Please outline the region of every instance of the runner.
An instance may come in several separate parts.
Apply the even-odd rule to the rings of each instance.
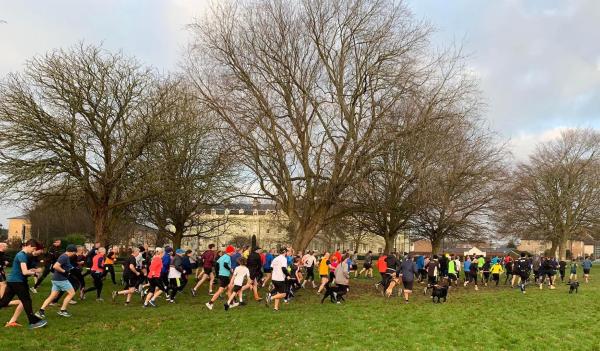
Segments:
[[[73,267],[70,258],[76,256],[77,248],[75,245],[68,245],[65,253],[59,256],[54,264],[51,268],[53,271],[53,275],[51,280],[52,284],[51,292],[47,299],[44,302],[36,315],[39,319],[45,319],[45,310],[49,304],[53,302],[58,296],[60,292],[66,292],[67,295],[62,304],[62,306],[58,314],[63,317],[71,317],[71,314],[67,310],[70,301],[75,295],[75,290],[70,282],[68,278]]]
[[[91,269],[90,269],[94,284],[94,286],[81,291],[80,295],[80,299],[85,299],[85,294],[91,291],[96,291],[96,301],[100,302],[104,301],[101,295],[103,284],[104,262],[104,257],[106,252],[105,248],[101,247],[96,250],[97,254],[93,257],[92,261],[92,265]]]
[[[566,273],[566,265],[567,265],[566,261],[561,259],[558,264],[559,266],[559,271],[561,282],[564,282],[564,280]]]
[[[214,250],[215,244],[209,244],[208,249],[201,256],[203,272],[201,278],[195,286],[191,290],[192,295],[196,297],[197,289],[207,280],[209,280],[209,295],[212,295],[215,276],[213,269],[216,254]]]
[[[268,253],[265,256],[265,261],[263,265],[263,270],[265,274],[262,286],[263,287],[267,286],[271,278],[272,273],[272,269],[271,265],[274,258],[274,254],[275,250],[274,249],[270,249]]]
[[[28,255],[35,251],[39,244],[36,240],[30,239],[23,246],[21,251],[15,255],[11,270],[6,279],[7,283],[6,289],[4,294],[0,300],[0,309],[10,305],[17,306],[12,318],[6,323],[5,327],[17,327],[22,326],[16,322],[20,314],[24,310],[28,318],[30,330],[43,327],[48,323],[46,321],[39,318],[33,313],[32,302],[29,292],[27,277],[41,272],[40,268],[30,269],[27,265],[28,259]],[[11,301],[16,294],[19,300]]]
[[[592,262],[589,256],[586,256],[583,262],[582,261],[583,275],[586,283],[589,283],[589,276],[592,266]]]
[[[347,262],[350,260],[350,256],[347,252],[344,257],[342,262],[337,266],[334,273],[336,286],[333,295],[334,299],[338,305],[343,300],[344,300],[343,296],[347,293],[349,289],[350,268],[351,262]]]
[[[267,307],[273,299],[274,301],[274,311],[279,311],[280,300],[286,297],[286,285],[285,281],[289,276],[288,268],[287,270],[288,263],[286,255],[288,251],[286,248],[280,248],[280,255],[276,257],[273,261],[271,265],[273,270],[272,275],[272,281],[274,286],[274,290],[267,295],[266,302]]]
[[[231,256],[236,252],[233,246],[229,245],[226,249],[225,254],[220,257],[217,261],[218,265],[218,270],[217,274],[219,282],[219,287],[216,292],[212,297],[210,301],[205,304],[208,309],[211,310],[213,309],[214,300],[215,302],[225,290],[228,290],[230,281],[231,271]]]
[[[228,300],[224,304],[224,308],[226,312],[231,308],[236,307],[240,305],[244,305],[243,298],[243,292],[251,286],[250,271],[246,265],[248,261],[243,256],[238,259],[238,264],[233,273],[228,293]],[[248,284],[244,284],[246,279]],[[237,301],[233,300],[237,297]],[[252,255],[249,252],[248,256]]]
[[[570,264],[570,270],[569,283],[573,281],[577,281],[577,263],[576,261],[572,261]]]
[[[415,276],[419,272],[416,264],[413,258],[410,254],[405,261],[403,261],[400,266],[400,275],[402,280],[403,286],[403,294],[405,303],[409,303],[409,298],[412,293],[414,284]],[[450,264],[454,263],[451,260]]]
[[[356,274],[360,277],[364,271],[365,274],[365,278],[373,278],[373,274],[372,259],[373,261],[372,255],[372,251],[368,251],[364,259],[363,266],[363,268]]]
[[[7,247],[7,244],[3,242],[0,242],[0,299],[3,296],[7,286],[6,279],[5,267],[7,267],[9,263],[8,258],[8,257],[5,252]]]
[[[141,273],[138,268],[137,258],[140,254],[140,249],[136,247],[132,248],[132,253],[129,257],[124,266],[123,274],[123,278],[125,282],[125,286],[124,290],[112,292],[112,301],[115,302],[118,295],[126,295],[126,299],[125,306],[129,305],[132,295],[135,293]]]
[[[491,268],[492,264],[490,260],[488,259],[486,259],[482,267],[481,267],[483,274],[483,282],[485,287],[487,287],[490,279]]]
[[[169,290],[170,292],[167,298],[167,302],[174,303],[175,301],[175,297],[177,293],[182,285],[182,279],[184,270],[183,267],[183,257],[182,257],[185,253],[185,251],[181,249],[177,249],[171,260],[168,276],[169,280]]]
[[[330,263],[329,259],[330,257],[330,253],[326,251],[321,259],[319,266],[320,284],[317,294],[320,294],[325,288],[329,281],[329,268],[328,268]]]
[[[495,285],[498,286],[500,278],[500,274],[504,272],[504,270],[501,264],[500,260],[497,260],[495,264],[491,267],[491,272],[493,281],[495,281]]]
[[[439,266],[438,257],[437,255],[433,255],[433,257],[426,266],[428,279],[427,285],[424,289],[424,294],[427,294],[428,289],[433,287],[437,282],[437,278],[439,274]]]
[[[247,289],[251,289],[252,290],[255,301],[262,301],[262,299],[258,293],[258,287],[262,279],[262,268],[261,249],[260,247],[256,247],[249,253],[246,261],[250,276]]]
[[[314,267],[316,263],[316,258],[314,255],[314,251],[309,251],[303,258],[302,260],[304,267],[306,271],[306,278],[302,283],[302,287],[304,288],[307,281],[311,281],[313,289],[316,288],[315,280],[314,275]]]
[[[525,294],[526,292],[526,285],[530,272],[531,264],[529,260],[525,256],[527,255],[523,252],[522,252],[519,259],[515,263],[516,269],[518,274],[520,278],[520,282],[519,286],[522,293]]]
[[[53,271],[53,266],[56,262],[58,258],[61,254],[61,245],[62,243],[60,239],[58,239],[53,242],[53,244],[48,250],[45,257],[44,262],[44,269],[43,274],[39,277],[34,285],[31,289],[32,293],[37,293],[37,289],[41,284],[46,277]]]
[[[452,254],[449,261],[448,262],[448,273],[449,285],[451,286],[453,282],[455,287],[458,286],[458,273],[455,259],[454,254]]]
[[[111,280],[114,286],[116,283],[114,265],[115,260],[116,262],[117,255],[113,248],[107,254],[105,258],[104,271],[103,277],[105,277],[110,273]]]
[[[164,249],[158,246],[155,250],[154,258],[152,258],[148,273],[149,285],[148,292],[144,302],[143,307],[149,307],[147,306],[157,307],[155,302],[157,297],[161,295],[162,291],[166,293],[166,288],[163,283],[160,277],[162,269],[162,258],[164,254]]]

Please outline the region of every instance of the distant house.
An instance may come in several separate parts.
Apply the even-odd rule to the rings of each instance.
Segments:
[[[8,218],[8,241],[14,241],[18,240],[22,242],[31,239],[31,223],[28,217],[24,215]]]
[[[537,255],[543,255],[547,251],[551,249],[552,245],[550,241],[544,240],[528,240],[521,240],[520,243],[516,248],[520,251],[525,251],[532,254]],[[593,241],[587,245],[583,240],[569,240],[566,245],[566,249],[571,253],[571,257],[583,257],[586,255],[592,254],[594,250],[594,246]]]

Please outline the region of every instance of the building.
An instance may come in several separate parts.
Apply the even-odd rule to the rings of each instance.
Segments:
[[[31,239],[31,222],[27,216],[20,216],[8,218],[8,241],[14,241],[18,240],[22,242]]]
[[[525,251],[532,254],[537,255],[543,255],[547,251],[551,249],[552,245],[550,241],[542,240],[531,240],[521,240],[520,243],[516,248],[520,251]],[[577,258],[592,254],[594,251],[594,246],[593,242],[590,244],[585,242],[581,240],[568,240],[566,246],[566,250],[569,251],[571,257]]]

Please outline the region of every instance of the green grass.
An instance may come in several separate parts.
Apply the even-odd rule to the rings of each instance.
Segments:
[[[567,285],[559,285],[556,290],[540,290],[530,285],[526,295],[504,286],[483,288],[476,292],[471,288],[460,288],[451,291],[447,303],[435,304],[421,293],[414,296],[407,306],[397,297],[386,299],[377,294],[373,286],[374,280],[352,279],[350,293],[345,304],[318,303],[320,299],[312,289],[302,290],[297,298],[278,312],[252,301],[246,306],[225,312],[219,303],[212,312],[203,305],[209,299],[204,285],[201,294],[194,298],[189,293],[179,296],[176,305],[168,305],[162,298],[158,309],[142,309],[137,295],[132,306],[112,303],[109,296],[114,285],[105,282],[104,303],[95,302],[92,294],[84,301],[69,307],[73,317],[68,319],[56,316],[57,307],[49,308],[46,313],[49,324],[46,328],[32,331],[25,328],[0,330],[0,350],[140,350],[144,349],[185,350],[451,350],[600,350],[600,281],[582,284],[578,295],[569,295]],[[38,307],[49,292],[49,278],[34,298],[34,308]],[[13,308],[0,309],[0,321],[9,320]],[[19,322],[27,324],[23,315]]]

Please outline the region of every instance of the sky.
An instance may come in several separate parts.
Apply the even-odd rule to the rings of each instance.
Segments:
[[[529,0],[525,1],[509,0],[482,1],[478,0],[405,0],[415,17],[429,22],[436,30],[431,42],[440,49],[453,44],[460,45],[467,56],[467,66],[478,79],[486,108],[483,116],[502,139],[507,140],[516,161],[525,160],[537,143],[556,139],[564,129],[579,127],[600,128],[600,0]],[[0,0],[0,79],[8,73],[21,70],[27,59],[55,48],[72,46],[83,40],[89,43],[102,43],[106,49],[123,51],[164,72],[177,69],[189,37],[185,25],[202,16],[210,0],[34,0],[26,1]],[[0,206],[0,223],[6,225],[6,217],[21,214],[18,203]]]

